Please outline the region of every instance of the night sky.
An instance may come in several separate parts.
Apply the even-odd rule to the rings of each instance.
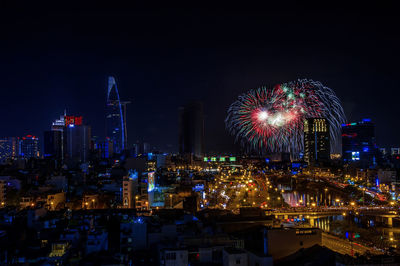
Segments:
[[[66,107],[68,114],[83,115],[86,123],[92,125],[94,135],[104,137],[106,88],[107,75],[116,76],[121,99],[133,101],[128,108],[128,142],[146,141],[164,151],[176,151],[178,136],[178,107],[192,100],[203,100],[205,107],[206,147],[208,151],[231,151],[234,143],[225,130],[224,120],[228,106],[241,94],[252,88],[306,78],[318,80],[335,91],[343,104],[349,122],[368,117],[375,121],[378,145],[386,147],[399,146],[399,84],[400,40],[397,8],[383,0],[384,4],[365,6],[321,6],[284,3],[280,6],[247,7],[243,6],[199,7],[178,7],[100,6],[96,4],[85,6],[43,7],[35,6],[0,6],[0,77],[2,122],[0,126],[0,136],[21,136],[28,133],[43,137],[43,131],[49,129],[52,121],[60,116]]]

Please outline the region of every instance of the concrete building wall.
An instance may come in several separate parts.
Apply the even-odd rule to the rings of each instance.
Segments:
[[[244,251],[240,252],[236,251],[233,252],[228,249],[224,249],[223,254],[223,266],[248,266],[248,256],[246,252]]]
[[[173,250],[166,249],[162,251],[160,263],[161,265],[170,266],[184,266],[188,265],[188,251],[186,250]]]
[[[314,228],[304,228],[298,229],[295,228],[291,229],[276,229],[268,230],[268,252],[274,259],[278,259],[289,255],[297,251],[302,248],[308,248],[313,246],[317,244],[322,245],[322,238],[320,229]]]

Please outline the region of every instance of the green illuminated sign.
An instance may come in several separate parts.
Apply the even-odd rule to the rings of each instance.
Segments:
[[[233,162],[236,161],[236,157],[229,157],[229,161]]]
[[[217,161],[217,158],[216,157],[211,157],[211,161],[215,161],[213,162]]]
[[[219,161],[224,162],[226,161],[225,157],[220,157]]]
[[[208,157],[204,157],[203,160],[203,161],[207,162],[208,161]]]

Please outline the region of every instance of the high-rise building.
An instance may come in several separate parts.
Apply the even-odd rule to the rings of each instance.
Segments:
[[[36,137],[32,135],[27,135],[24,137],[22,137],[22,139],[20,143],[21,154],[20,155],[25,158],[39,158],[40,155],[39,150],[39,138]]]
[[[400,155],[400,148],[391,148],[391,153],[392,157],[394,155]]]
[[[107,139],[106,140],[98,143],[98,148],[100,151],[101,158],[112,158],[113,156],[113,142],[111,140]]]
[[[91,127],[87,125],[77,125],[71,124],[66,127],[64,132],[66,141],[66,153],[65,157],[68,161],[79,162],[85,162],[88,160],[90,151],[91,141]]]
[[[123,119],[124,125],[123,123],[124,133],[124,140],[123,138],[124,145],[124,149],[126,149],[128,148],[127,133],[127,105],[131,103],[130,101],[122,101],[121,104],[121,106],[123,110]]]
[[[139,147],[140,147],[139,143],[135,143],[132,145],[131,152],[131,156],[136,157],[139,153],[140,155],[140,151]]]
[[[59,116],[61,117],[60,118],[55,120],[52,124],[51,129],[52,130],[54,130],[63,131],[63,130],[65,126],[65,118],[67,117],[66,112],[66,110],[64,110],[64,114]]]
[[[378,150],[376,146],[375,135],[375,126],[370,119],[363,119],[362,121],[353,123],[345,124],[342,125],[342,158],[345,163],[354,163],[364,168],[372,166],[376,164],[377,154]]]
[[[44,157],[51,157],[58,160],[64,161],[65,156],[67,152],[66,130],[68,127],[83,126],[83,116],[75,116],[67,115],[66,110],[64,110],[64,114],[62,115],[52,123],[50,131],[44,131]]]
[[[121,102],[120,99],[115,79],[114,77],[110,76],[108,79],[108,86],[106,108],[106,137],[110,139],[113,143],[113,148],[115,153],[121,153],[125,148],[127,141],[126,130],[126,126],[124,114],[126,115],[126,104],[129,102]]]
[[[202,158],[204,151],[204,117],[203,104],[200,102],[196,101],[190,103],[185,106],[180,108],[179,117],[179,151],[181,155],[185,155],[190,154],[197,158]]]
[[[326,118],[309,118],[304,121],[304,160],[310,164],[313,164],[323,162],[328,162],[330,159],[330,140],[329,123]]]
[[[122,192],[123,192],[122,196],[123,208],[134,208],[135,206],[135,196],[137,195],[138,181],[138,173],[135,171],[130,170],[128,175],[123,178],[123,184]]]
[[[63,131],[59,130],[51,130],[49,131],[45,131],[44,134],[44,149],[43,156],[46,157],[50,157],[56,159],[63,159],[64,143]]]
[[[6,137],[4,138],[0,138],[0,162],[4,161],[11,158],[15,158],[19,156],[20,152],[19,143],[19,138],[17,137]]]
[[[142,152],[143,150],[142,154],[147,154],[151,152],[151,148],[149,143],[145,142],[143,143]]]

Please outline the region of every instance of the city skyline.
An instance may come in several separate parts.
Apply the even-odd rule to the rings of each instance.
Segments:
[[[48,124],[66,108],[72,113],[82,114],[91,125],[96,135],[103,136],[104,121],[97,116],[103,111],[107,76],[114,75],[118,81],[121,98],[136,103],[127,106],[128,138],[133,143],[137,140],[148,142],[164,150],[178,150],[178,108],[192,100],[204,101],[206,150],[213,151],[231,151],[233,140],[224,129],[224,120],[228,106],[238,95],[252,88],[305,77],[320,80],[335,91],[342,102],[349,122],[369,118],[376,123],[377,144],[382,147],[396,146],[399,142],[395,134],[399,126],[394,122],[398,113],[396,106],[396,97],[397,81],[394,65],[399,55],[396,49],[384,49],[397,46],[399,38],[385,33],[394,30],[393,17],[388,8],[377,5],[358,10],[350,6],[348,11],[318,7],[309,10],[307,6],[295,6],[286,10],[288,16],[268,11],[269,16],[264,16],[261,10],[245,9],[243,14],[233,19],[231,14],[237,14],[235,9],[220,10],[216,13],[201,9],[184,12],[180,9],[157,9],[141,15],[129,10],[114,7],[108,14],[101,6],[94,10],[89,20],[79,12],[70,10],[58,11],[54,14],[45,9],[39,13],[54,23],[48,24],[45,18],[31,17],[29,9],[22,12],[25,16],[13,13],[14,9],[4,16],[10,19],[2,24],[6,27],[2,39],[3,51],[7,51],[1,71],[4,105],[0,106],[2,113],[9,113],[2,122],[1,134],[5,136],[40,135],[48,128]],[[35,34],[30,33],[32,19],[35,25],[46,27],[46,32]],[[91,40],[84,37],[92,25],[94,29]],[[27,33],[22,48],[18,35]],[[336,12],[342,12],[341,21],[335,21]],[[101,19],[109,17],[113,18],[107,26]],[[358,38],[350,38],[356,28]],[[10,25],[15,19],[19,19],[19,24]],[[294,24],[297,19],[302,20],[301,24]],[[321,23],[315,24],[312,16]],[[235,54],[235,60],[230,59],[231,54]],[[367,20],[370,14],[375,20]],[[263,34],[265,28],[269,34]],[[364,59],[367,53],[369,60]]]
[[[0,265],[92,265],[181,266],[222,265],[226,266],[347,265],[400,265],[400,165],[398,65],[400,58],[399,14],[394,2],[359,3],[279,1],[255,5],[214,2],[212,6],[188,3],[173,6],[172,2],[146,4],[133,1],[128,5],[111,2],[48,3],[19,1],[14,4],[2,4],[0,10],[0,65],[2,122],[0,126]]]

